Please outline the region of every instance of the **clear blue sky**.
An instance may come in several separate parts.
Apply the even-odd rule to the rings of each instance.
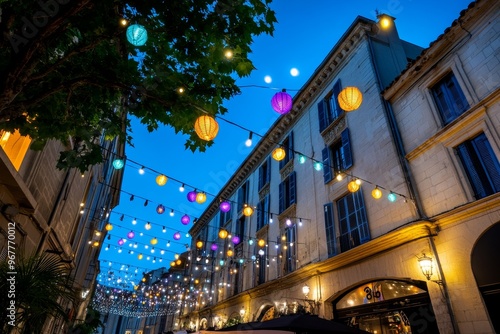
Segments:
[[[164,266],[168,268],[176,253],[182,253],[191,242],[186,236],[194,218],[199,216],[217,193],[255,145],[259,137],[254,136],[254,144],[248,149],[244,144],[249,132],[219,120],[220,129],[213,146],[203,153],[184,150],[185,137],[166,127],[151,134],[137,122],[133,123],[133,147],[125,148],[128,161],[125,171],[120,204],[110,216],[114,227],[110,234],[110,239],[105,241],[101,255],[101,283],[115,285],[103,279],[111,270],[116,278],[137,283],[144,271]],[[359,0],[354,3],[329,0],[274,0],[272,6],[276,13],[278,22],[273,36],[261,36],[255,39],[250,57],[257,68],[250,77],[238,80],[240,86],[259,85],[267,88],[243,87],[240,95],[225,103],[229,111],[224,118],[260,134],[264,134],[279,116],[271,109],[270,100],[277,91],[286,88],[292,96],[300,89],[357,16],[363,16],[376,21],[375,10],[395,17],[400,38],[423,47],[428,47],[459,15],[460,11],[466,9],[471,1],[459,0],[384,0]],[[187,202],[186,193],[194,188],[208,193],[207,202],[203,205]],[[131,229],[136,234],[132,241],[138,243],[137,249],[124,244],[119,254],[118,238],[124,238]],[[156,172],[165,174],[171,178],[162,188],[155,183]],[[184,214],[191,215],[191,223],[186,226],[181,224],[180,217]],[[160,203],[169,209],[164,214],[158,215],[155,210]],[[171,180],[176,179],[190,186],[183,193],[179,192],[180,183]],[[152,254],[150,240],[156,236],[159,240]],[[146,166],[146,173],[140,176],[138,172],[139,165]],[[177,230],[183,237],[177,242],[172,237]],[[300,75],[293,77],[290,73],[291,68],[297,68]],[[151,222],[153,228],[148,231],[143,228],[147,221]],[[263,80],[266,75],[271,76],[272,82],[268,84]],[[139,252],[145,256],[141,261],[136,258]],[[174,218],[169,215],[170,209],[175,209]],[[132,224],[133,218],[137,218],[137,225]],[[131,265],[127,271],[122,265]],[[145,199],[151,202],[144,207]],[[130,201],[131,193],[136,199]],[[169,240],[172,246],[165,246]],[[165,225],[166,233],[161,232]],[[134,276],[135,268],[139,272]],[[104,250],[109,243],[109,250]],[[166,253],[160,254],[162,248]]]

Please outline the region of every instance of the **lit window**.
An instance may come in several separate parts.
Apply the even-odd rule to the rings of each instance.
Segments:
[[[28,136],[21,136],[19,132],[15,131],[14,133],[8,132],[0,132],[0,145],[15,168],[17,170],[19,170],[22,162],[29,147],[32,139]]]

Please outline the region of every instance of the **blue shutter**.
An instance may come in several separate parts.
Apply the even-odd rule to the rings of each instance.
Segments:
[[[242,209],[244,204],[244,186],[243,186],[239,188],[238,193],[238,211],[239,213]]]
[[[327,111],[326,104],[325,100],[321,100],[317,105],[318,110],[319,128],[320,132],[322,132],[328,126],[327,115]]]
[[[269,183],[271,178],[271,162],[272,160],[270,155],[267,159],[267,166],[266,173],[267,171],[266,179],[266,183]]]
[[[483,133],[473,140],[478,155],[484,170],[485,170],[484,177],[488,179],[488,183],[491,183],[492,193],[499,192],[500,190],[500,164],[494,153],[494,152],[485,134]]]
[[[332,179],[332,169],[330,165],[330,151],[329,147],[325,147],[322,151],[323,169],[324,178],[324,182],[325,184],[331,181]]]
[[[328,257],[330,257],[336,254],[335,241],[335,231],[333,211],[333,203],[328,203],[324,205],[324,217],[325,221],[326,239],[327,245]]]
[[[265,196],[264,201],[264,212],[263,217],[264,220],[263,225],[267,225],[269,223],[270,209],[270,196],[269,194]]]
[[[296,203],[296,172],[294,171],[290,174],[289,179],[289,197],[288,195],[289,201],[287,207],[294,203]]]
[[[332,91],[332,98],[334,102],[333,105],[336,109],[331,111],[333,119],[332,120],[337,118],[344,113],[344,111],[340,106],[338,102],[338,96],[340,93],[342,89],[341,82],[339,78],[336,83],[334,85]]]
[[[285,208],[285,193],[284,195],[285,187],[285,183],[283,182],[282,181],[279,185],[279,213],[281,214]]]
[[[261,229],[264,225],[261,220],[262,220],[264,216],[263,209],[263,201],[260,201],[257,206],[257,215],[256,213],[257,221],[257,230]]]
[[[262,188],[264,185],[264,179],[263,166],[265,165],[261,165],[259,169],[258,182],[258,190],[262,189]]]
[[[351,149],[349,133],[349,129],[347,128],[341,133],[342,147],[344,160],[343,161],[343,169],[346,170],[352,166],[353,164],[352,154]]]

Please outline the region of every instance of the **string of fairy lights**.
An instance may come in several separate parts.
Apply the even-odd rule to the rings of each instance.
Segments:
[[[119,253],[125,252],[154,263],[164,261],[173,253],[175,258],[170,264],[171,268],[197,270],[201,269],[206,273],[213,273],[223,266],[252,262],[258,267],[265,264],[259,262],[264,259],[269,267],[268,247],[274,244],[275,248],[285,250],[296,245],[282,237],[275,241],[258,239],[248,235],[233,235],[218,226],[206,225],[210,229],[216,229],[220,240],[213,241],[209,248],[206,240],[196,240],[194,250],[188,244],[184,244],[189,254],[186,259],[169,249],[171,242],[181,244],[182,228],[178,229],[144,219],[137,218],[121,212],[112,211],[122,222],[125,217],[131,218],[132,227],[110,221],[106,226],[108,242],[103,242],[104,251],[114,250]],[[193,306],[200,300],[199,295],[206,294],[208,299],[215,292],[209,290],[203,284],[210,281],[200,282],[189,276],[177,275],[177,279],[165,279],[149,285],[144,284],[147,276],[145,267],[133,266],[123,263],[101,259],[102,263],[108,263],[108,270],[100,275],[105,284],[98,285],[93,301],[94,307],[102,312],[136,317],[162,315],[172,312],[184,301]],[[116,157],[112,162],[114,169],[120,169],[126,166],[137,169],[139,174],[143,175],[149,173],[156,175],[155,179],[157,186],[165,186],[169,180],[179,183],[180,193],[190,188],[186,195],[188,202],[202,204],[207,200],[207,196],[219,201],[220,210],[224,213],[230,212],[232,206],[242,207],[244,216],[250,216],[259,208],[248,203],[239,203],[228,198],[220,198],[188,183],[124,157]],[[194,126],[195,131],[202,140],[211,141],[217,134],[219,126],[215,118],[248,132],[249,136],[245,143],[247,147],[252,146],[252,136],[265,137],[257,132],[217,115],[213,117],[204,109],[193,106],[203,114],[196,119]],[[388,192],[387,199],[391,202],[395,202],[398,196],[407,201],[408,197],[346,171],[337,171],[335,177],[339,181],[346,177],[351,178],[346,187],[353,193],[359,190],[362,182],[375,186],[371,193],[373,198],[380,199],[383,195],[382,189]],[[277,161],[283,160],[287,154],[296,155],[299,165],[311,160],[314,170],[319,172],[327,168],[334,170],[334,167],[296,150],[283,143],[273,142],[277,146],[270,155]],[[196,223],[198,218],[159,202],[120,189],[116,189],[129,196],[131,201],[138,199],[144,200],[144,206],[155,205],[155,210],[160,216],[168,211],[171,216],[181,213],[180,223],[184,226]],[[361,92],[355,87],[347,87],[338,95],[338,101],[342,109],[347,112],[356,110],[362,102]],[[272,108],[281,115],[287,114],[292,108],[293,98],[284,90],[275,94],[271,101]],[[135,46],[145,45],[147,39],[146,28],[135,23],[127,28],[127,39]],[[286,217],[286,225],[302,226],[302,222],[310,219],[303,217]],[[136,226],[138,221],[147,222],[142,229],[149,231],[154,227],[161,226],[161,234],[144,232]],[[246,254],[242,254],[243,246],[235,256],[235,249],[243,242],[256,246],[253,253],[247,247]],[[260,209],[262,214],[267,214],[269,224],[279,214]],[[277,251],[273,261],[280,260],[282,252]],[[136,235],[150,239],[149,242],[136,239]],[[111,232],[114,226],[125,234]],[[243,87],[272,88],[264,86],[249,85]],[[139,283],[137,275],[141,269],[143,276]],[[168,230],[173,230],[174,234],[164,237]],[[125,289],[113,288],[107,285],[119,285]],[[226,57],[231,59],[232,53],[226,52]],[[133,286],[135,290],[127,290],[128,286]],[[178,90],[180,94],[186,90]],[[230,284],[222,282],[222,286]],[[231,269],[230,274],[236,273]]]

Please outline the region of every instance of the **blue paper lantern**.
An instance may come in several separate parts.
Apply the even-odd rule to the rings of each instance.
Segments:
[[[114,160],[112,164],[115,169],[119,169],[123,168],[125,164],[123,159],[120,159],[118,158]]]
[[[133,24],[128,27],[126,33],[127,39],[132,45],[137,46],[141,46],[145,44],[147,40],[148,36],[147,35],[147,31],[145,27],[141,25],[137,24]]]

